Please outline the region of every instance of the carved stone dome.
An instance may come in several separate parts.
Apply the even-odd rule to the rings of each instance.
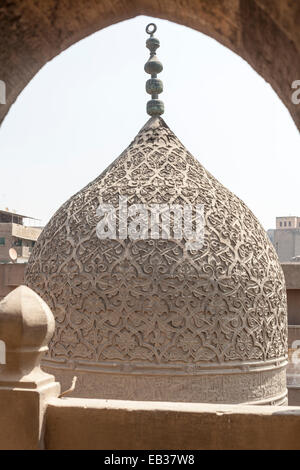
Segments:
[[[221,184],[189,153],[160,117],[152,117],[125,151],[100,176],[71,198],[57,211],[43,231],[34,248],[26,273],[26,283],[48,303],[56,318],[56,329],[44,364],[67,388],[74,375],[79,376],[74,395],[103,398],[199,402],[236,403],[283,403],[286,399],[287,318],[285,284],[282,270],[275,251],[261,225],[244,203]],[[200,249],[186,250],[187,239],[99,239],[95,231],[100,218],[96,211],[101,202],[118,207],[120,195],[128,198],[128,204],[151,204],[204,205],[204,243]]]

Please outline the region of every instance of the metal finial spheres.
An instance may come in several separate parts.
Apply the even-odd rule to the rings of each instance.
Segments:
[[[146,91],[150,94],[152,99],[147,103],[147,113],[151,116],[158,116],[164,113],[164,106],[163,102],[158,99],[158,95],[163,91],[163,85],[162,81],[157,78],[157,74],[163,70],[163,65],[157,58],[155,54],[158,47],[160,47],[160,43],[158,39],[153,36],[158,27],[153,23],[149,23],[146,28],[146,33],[150,35],[146,42],[146,46],[150,51],[150,57],[146,63],[144,69],[147,73],[151,75],[151,79],[146,82]]]
[[[157,26],[153,23],[151,23],[146,26],[146,33],[151,35],[151,36],[156,32],[157,28]]]

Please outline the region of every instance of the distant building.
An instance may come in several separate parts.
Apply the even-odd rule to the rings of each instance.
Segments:
[[[30,256],[32,249],[42,230],[42,227],[24,226],[24,219],[37,220],[30,217],[14,213],[7,210],[0,210],[0,263],[8,263],[12,261],[9,252],[12,247],[16,251],[17,257],[16,262],[27,262]]]
[[[286,217],[276,217],[276,229],[280,230],[291,229],[300,229],[300,217],[293,216],[290,216]]]
[[[267,233],[273,245],[274,245],[274,239],[275,233],[275,229],[271,229],[267,230]]]
[[[300,258],[300,217],[294,216],[289,216],[285,217],[276,217],[276,230],[268,230],[268,234],[275,248],[279,258],[280,262],[299,262]]]

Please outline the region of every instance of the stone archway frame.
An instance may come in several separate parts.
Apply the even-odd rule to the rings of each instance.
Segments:
[[[242,57],[271,85],[288,109],[298,128],[300,129],[300,105],[293,104],[291,97],[293,92],[291,87],[293,82],[300,79],[300,2],[286,0],[127,0],[64,0],[2,0],[0,7],[0,79],[5,82],[7,91],[6,104],[0,106],[0,122],[4,119],[10,107],[24,88],[45,63],[73,44],[96,31],[120,21],[132,18],[138,15],[147,15],[169,20],[192,28],[210,36],[229,48]]]

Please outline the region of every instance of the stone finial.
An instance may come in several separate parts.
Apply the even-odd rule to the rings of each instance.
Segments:
[[[0,303],[0,340],[4,341],[6,352],[5,364],[0,366],[0,387],[4,382],[12,384],[16,384],[20,388],[20,383],[27,387],[36,387],[42,382],[43,384],[53,380],[53,376],[45,373],[40,369],[40,361],[42,356],[48,349],[48,344],[53,334],[55,326],[55,321],[52,313],[47,305],[36,293],[26,286],[20,286],[5,297]]]
[[[150,35],[146,42],[146,46],[150,51],[150,57],[146,63],[144,69],[147,73],[151,75],[151,79],[147,80],[146,85],[146,91],[150,94],[152,99],[147,103],[147,113],[151,116],[158,116],[164,113],[164,103],[158,99],[158,95],[163,92],[163,82],[157,78],[157,74],[163,70],[163,66],[156,56],[156,51],[159,46],[160,48],[160,41],[153,36],[157,28],[154,23],[149,23],[146,28],[146,32]]]
[[[6,355],[4,364],[0,365],[0,449],[44,449],[45,414],[49,400],[58,396],[60,392],[60,384],[56,382],[54,376],[42,371],[40,367],[41,357],[48,348],[48,343],[54,332],[55,322],[51,311],[45,302],[32,290],[25,286],[20,286],[5,297],[0,303],[0,340],[4,342]]]

